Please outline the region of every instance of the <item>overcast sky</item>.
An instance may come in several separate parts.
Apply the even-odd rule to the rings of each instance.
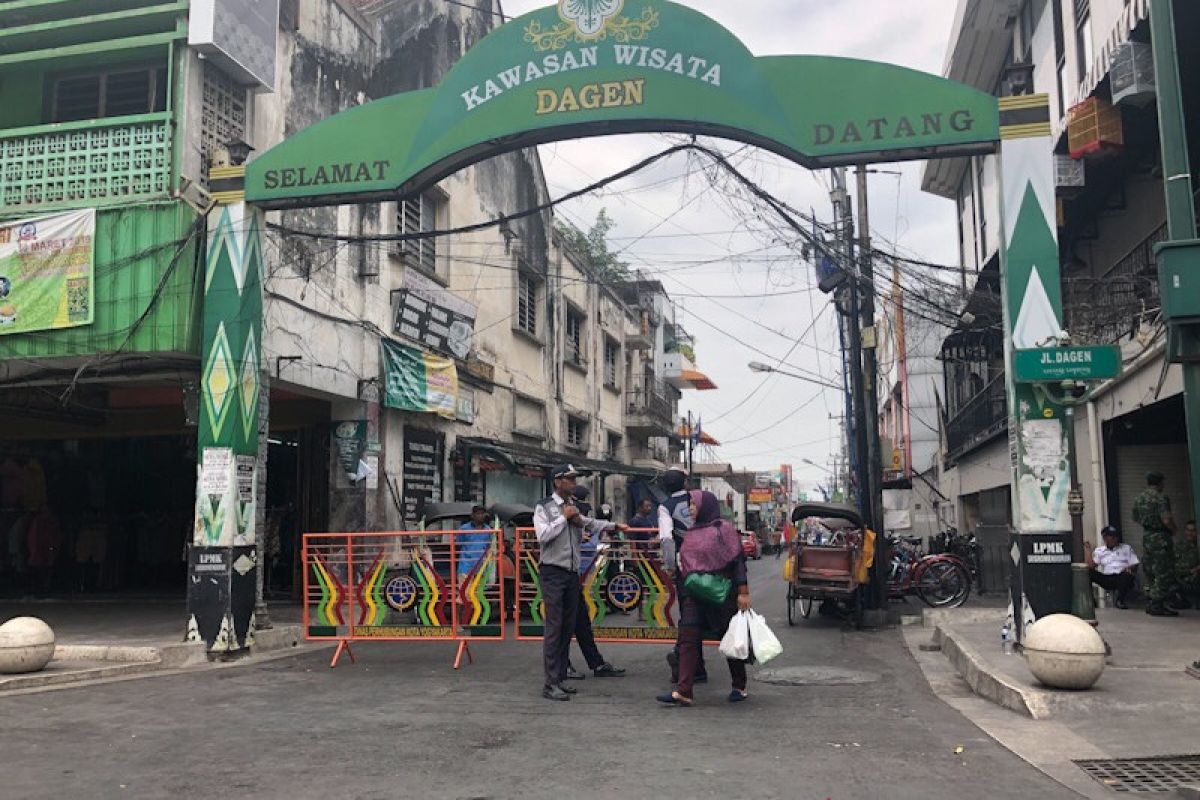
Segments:
[[[710,296],[678,299],[684,326],[695,336],[698,367],[720,387],[713,391],[685,391],[679,410],[701,417],[704,430],[724,443],[709,455],[746,469],[773,469],[790,462],[801,485],[807,489],[826,475],[804,459],[825,466],[838,446],[838,420],[843,408],[842,394],[783,376],[761,376],[748,371],[747,362],[780,360],[819,314],[817,324],[784,363],[840,381],[840,360],[834,316],[827,297],[814,290],[811,267],[784,257],[787,252],[748,232],[723,193],[711,190],[704,176],[688,174],[688,159],[681,155],[587,197],[559,206],[558,213],[586,230],[602,207],[616,220],[611,243],[634,268],[656,272],[670,293]],[[956,0],[752,0],[690,0],[686,2],[732,30],[755,54],[816,54],[868,58],[940,74]],[[876,234],[909,254],[940,263],[956,263],[957,249],[952,203],[920,192],[920,164],[879,166],[902,173],[871,176],[871,227]],[[671,143],[662,135],[641,135],[570,141],[541,147],[541,156],[553,197],[577,189],[653,154]],[[814,174],[764,151],[721,140],[720,148],[737,154],[740,167],[775,194],[828,222],[831,218],[827,173]],[[502,0],[505,13],[515,17],[549,4],[546,0]],[[789,292],[777,297],[744,297]]]

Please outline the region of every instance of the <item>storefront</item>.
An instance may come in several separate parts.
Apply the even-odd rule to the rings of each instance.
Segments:
[[[502,503],[532,506],[550,491],[549,472],[556,465],[569,462],[586,475],[580,482],[591,490],[591,504],[595,507],[607,502],[612,505],[619,519],[633,515],[631,505],[643,496],[646,490],[635,488],[646,484],[657,476],[657,471],[614,462],[581,457],[576,454],[563,454],[525,445],[495,442],[475,437],[458,437],[452,461],[455,474],[455,496],[457,500],[482,500],[487,504]]]
[[[0,593],[6,597],[83,596],[98,594],[183,595],[186,575],[186,548],[192,526],[190,502],[195,490],[195,432],[185,424],[184,392],[180,384],[148,383],[74,387],[64,402],[43,402],[63,395],[64,387],[33,387],[0,391],[8,422],[0,449]]]
[[[1146,489],[1146,473],[1152,471],[1161,472],[1165,477],[1164,492],[1170,500],[1177,520],[1180,524],[1192,518],[1191,484],[1182,393],[1107,421],[1103,425],[1105,475],[1108,504],[1108,520],[1119,526],[1126,542],[1142,553],[1143,528],[1133,521],[1131,512],[1135,498]]]
[[[4,435],[0,441],[0,598],[49,597],[86,599],[93,596],[132,596],[182,600],[186,588],[187,546],[191,539],[196,479],[194,405],[186,401],[188,380],[76,385],[63,404],[65,385],[0,389],[0,405],[5,411]],[[302,532],[324,530],[328,506],[329,403],[272,389],[268,459],[264,548],[265,585],[269,596],[291,599],[299,582],[299,537]]]

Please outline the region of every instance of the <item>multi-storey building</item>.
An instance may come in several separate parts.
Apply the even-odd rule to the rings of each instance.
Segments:
[[[1121,377],[1099,385],[1076,417],[1076,442],[1085,501],[1084,526],[1089,539],[1109,521],[1122,526],[1128,540],[1140,547],[1141,530],[1130,518],[1132,499],[1143,488],[1145,471],[1156,468],[1167,475],[1167,491],[1178,509],[1191,508],[1180,368],[1167,363],[1153,247],[1165,234],[1165,204],[1154,91],[1153,57],[1147,0],[961,0],[946,62],[946,75],[1000,94],[1035,92],[1048,93],[1054,131],[1060,255],[1066,328],[1077,344],[1119,344],[1126,362]],[[942,490],[955,500],[960,527],[1008,526],[1011,522],[998,270],[997,157],[931,162],[924,173],[924,189],[956,201],[964,291],[968,293],[957,328],[944,341],[946,448]],[[1200,60],[1191,50],[1179,49],[1186,118],[1193,119],[1200,90]],[[1200,31],[1200,10],[1193,3],[1174,2],[1179,42],[1191,41]],[[1200,134],[1192,125],[1188,144],[1195,160]]]
[[[940,468],[939,398],[943,384],[941,365],[938,360],[946,328],[917,309],[909,310],[899,288],[905,280],[896,269],[893,280],[897,289],[881,301],[883,313],[879,321],[880,341],[878,353],[884,520],[885,530],[926,538],[937,534],[944,528],[949,510],[937,484]],[[916,292],[929,292],[927,285],[911,287]]]
[[[231,38],[199,12],[215,4],[131,2],[103,14],[82,3],[21,3],[0,15],[0,224],[78,209],[95,210],[93,289],[71,294],[71,327],[0,328],[0,543],[0,588],[53,593],[154,589],[182,596],[197,479],[196,431],[198,387],[225,374],[201,368],[200,339],[210,167],[267,149],[330,115],[377,98],[432,85],[500,19],[497,7],[367,0],[287,0],[268,2],[216,0],[244,29]],[[296,588],[298,537],[304,531],[401,529],[415,523],[423,503],[455,499],[531,503],[545,493],[548,468],[567,459],[592,472],[592,492],[625,516],[629,478],[649,480],[668,462],[679,394],[666,381],[674,311],[662,286],[644,280],[609,285],[557,239],[548,210],[468,234],[448,231],[543,205],[550,199],[535,150],[502,155],[461,171],[416,198],[269,213],[265,240],[258,512],[267,592]],[[414,361],[396,352],[456,374],[456,404],[440,414],[389,406],[389,391]],[[32,524],[58,542],[52,559],[29,575],[28,532]],[[387,236],[422,233],[428,237],[398,241]],[[15,293],[2,303],[22,307]]]

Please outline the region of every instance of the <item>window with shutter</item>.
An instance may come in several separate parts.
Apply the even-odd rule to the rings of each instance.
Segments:
[[[583,420],[569,416],[567,422],[567,446],[580,449],[586,449],[587,425]]]
[[[604,382],[606,386],[613,388],[617,388],[618,369],[618,365],[620,353],[620,347],[614,340],[606,338],[605,342],[604,363]]]
[[[1082,82],[1089,72],[1092,66],[1094,55],[1092,36],[1092,21],[1090,13],[1090,0],[1074,0],[1078,75],[1077,79]]]
[[[524,272],[518,272],[517,310],[516,321],[519,329],[533,336],[538,334],[538,315],[537,310],[538,286],[533,277]]]
[[[90,70],[85,74],[64,75],[53,82],[50,116],[50,122],[64,122],[111,117],[138,115],[166,110],[166,68],[154,66],[140,66],[135,68],[127,67],[103,71]]]
[[[438,198],[427,192],[417,198],[401,201],[398,208],[397,225],[398,232],[404,235],[430,233],[438,230],[438,213],[441,203]],[[437,238],[432,236],[424,238],[401,240],[399,252],[407,264],[435,276],[439,274]]]
[[[566,318],[566,358],[575,365],[582,365],[586,362],[584,358],[583,329],[584,321],[582,315],[572,310],[568,310]]]

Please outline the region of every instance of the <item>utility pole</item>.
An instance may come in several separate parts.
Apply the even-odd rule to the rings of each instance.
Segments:
[[[863,402],[866,413],[867,471],[869,475],[869,490],[865,507],[869,509],[867,517],[878,537],[883,537],[882,480],[882,466],[878,419],[878,399],[876,345],[874,272],[870,232],[867,169],[861,163],[856,170],[859,218],[858,223],[859,234],[858,271],[862,286],[861,302],[864,391]],[[874,609],[885,609],[887,602],[886,579],[888,564],[887,549],[878,538],[875,550],[875,579],[872,584]]]
[[[1169,241],[1156,247],[1161,295],[1169,326],[1167,356],[1170,361],[1182,361],[1184,396],[1193,501],[1195,508],[1200,509],[1200,362],[1200,337],[1197,333],[1194,258],[1198,246],[1186,123],[1183,107],[1173,0],[1150,0],[1150,16]]]
[[[686,469],[690,481],[693,468],[693,454],[694,442],[692,426],[692,416],[690,408],[687,415],[686,440]]]
[[[854,222],[850,197],[846,188],[846,168],[834,168],[832,172],[833,190],[831,194],[836,225],[840,225],[843,235],[842,268],[850,273],[850,279],[840,291],[846,306],[844,311],[839,307],[839,321],[848,349],[848,373],[847,418],[849,425],[848,441],[854,467],[856,503],[863,518],[870,519],[870,484],[868,468],[867,419],[862,363],[862,346],[859,301],[860,291],[857,271],[854,267]]]

